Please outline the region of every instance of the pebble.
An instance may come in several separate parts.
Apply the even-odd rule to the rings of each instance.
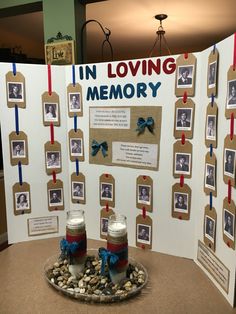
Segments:
[[[86,290],[84,289],[86,288],[81,288],[79,292],[80,294],[84,294]]]
[[[89,276],[87,278],[86,276],[83,280],[86,282],[89,282],[91,279],[91,277]]]

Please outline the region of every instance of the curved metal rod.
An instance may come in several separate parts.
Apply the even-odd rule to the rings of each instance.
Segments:
[[[112,62],[113,60],[113,49],[111,44],[109,40],[109,36],[111,35],[111,31],[107,28],[104,29],[101,23],[96,20],[92,19],[87,21],[82,25],[81,32],[81,55],[82,63],[84,63],[84,59],[83,42],[83,32],[88,23],[93,22],[97,23],[100,27],[105,36],[106,39],[103,41],[102,46],[102,61],[104,61],[103,56],[104,56],[103,49],[104,51],[104,46],[105,42],[107,42],[110,48],[111,52]]]

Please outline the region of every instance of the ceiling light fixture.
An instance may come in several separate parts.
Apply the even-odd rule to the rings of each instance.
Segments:
[[[156,33],[157,35],[156,39],[155,40],[154,44],[149,54],[149,57],[152,57],[153,55],[156,44],[159,42],[159,55],[162,56],[162,42],[163,40],[166,49],[169,55],[171,55],[171,52],[168,46],[167,42],[165,38],[165,33],[164,29],[162,25],[162,21],[166,19],[169,16],[165,14],[157,14],[159,15],[155,15],[155,19],[159,20],[160,24]]]

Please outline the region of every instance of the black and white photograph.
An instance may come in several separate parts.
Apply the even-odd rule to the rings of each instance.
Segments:
[[[84,182],[74,182],[73,180],[72,185],[72,195],[73,199],[84,200]]]
[[[206,163],[205,168],[205,187],[209,188],[213,190],[215,190],[215,178],[216,180],[215,171],[215,166],[211,164]]]
[[[235,228],[235,215],[227,210],[228,209],[224,209],[224,229],[223,231],[225,235],[229,238],[234,241],[235,239],[235,234],[234,236]]]
[[[69,111],[72,112],[80,112],[81,110],[81,96],[79,92],[77,93],[70,93],[68,94],[69,100]]]
[[[107,200],[112,201],[113,199],[113,184],[107,183],[101,183],[101,200]]]
[[[174,192],[174,210],[175,212],[188,213],[188,195],[189,194],[185,193]]]
[[[57,122],[58,120],[58,104],[56,103],[44,103],[44,121],[47,122]]]
[[[207,119],[206,132],[206,139],[209,140],[216,140],[216,115],[207,115]]]
[[[138,203],[143,204],[150,205],[151,201],[151,186],[149,185],[138,185]]]
[[[177,108],[176,111],[176,130],[183,130],[188,131],[186,130],[191,130],[192,124],[192,108]]]
[[[216,79],[217,65],[217,61],[215,61],[209,64],[208,73],[208,88],[214,88],[216,84]]]
[[[15,198],[16,210],[25,210],[30,209],[30,203],[29,192],[19,192],[15,193]]]
[[[12,158],[25,158],[26,156],[25,145],[25,141],[23,140],[12,140],[11,143],[11,148]]]
[[[83,154],[82,147],[83,149],[82,140],[83,139],[75,138],[71,138],[70,141],[70,148],[71,156],[82,156]]]
[[[178,75],[177,82],[177,88],[191,88],[193,85],[193,73],[194,67],[193,65],[190,65],[186,66],[178,66],[178,70],[177,71]]]
[[[48,169],[53,168],[60,168],[61,166],[61,160],[60,151],[47,151],[46,154],[46,165]]]
[[[151,242],[151,226],[142,224],[137,224],[137,242],[147,244],[149,244],[150,246]]]
[[[232,109],[236,108],[236,80],[230,80],[232,81],[228,81],[228,85],[227,98],[227,109]]]
[[[8,101],[20,102],[24,102],[24,92],[23,83],[21,82],[9,82],[7,83],[8,91]]]
[[[178,174],[190,174],[191,162],[191,154],[183,153],[175,153],[175,173]]]
[[[207,214],[205,217],[205,237],[206,237],[213,242],[214,242],[215,234],[215,220],[209,216]]]
[[[101,220],[101,234],[103,235],[107,235],[108,231],[108,218],[106,218],[102,217]]]
[[[224,154],[224,174],[233,178],[234,178],[235,174],[235,150],[225,149]]]
[[[51,189],[48,191],[49,201],[49,206],[62,206],[63,204],[63,196],[62,189]]]

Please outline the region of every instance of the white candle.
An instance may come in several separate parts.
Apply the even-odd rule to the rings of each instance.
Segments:
[[[108,227],[108,234],[113,237],[119,237],[124,236],[127,232],[126,224],[122,222],[111,222]]]
[[[71,218],[67,220],[67,226],[71,229],[76,229],[84,227],[85,223],[84,218],[82,217],[78,217],[74,218]]]

